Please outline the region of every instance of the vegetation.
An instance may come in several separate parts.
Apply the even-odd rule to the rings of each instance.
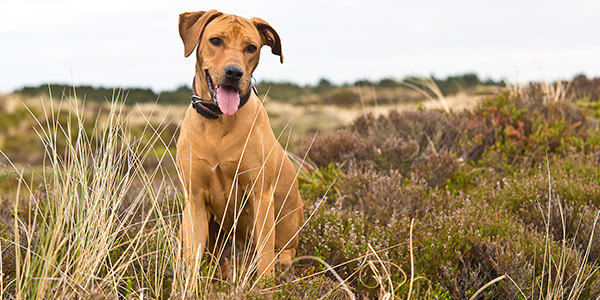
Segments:
[[[423,92],[412,110],[394,110],[383,113],[366,113],[345,124],[316,133],[308,130],[288,149],[300,169],[299,179],[307,221],[301,235],[299,257],[290,270],[279,270],[273,280],[258,282],[253,278],[253,258],[239,251],[228,269],[220,269],[219,258],[208,255],[199,270],[188,270],[182,259],[177,234],[183,202],[172,162],[177,125],[186,106],[126,106],[118,91],[110,103],[83,102],[73,99],[35,101],[8,96],[0,103],[0,138],[5,174],[0,176],[0,188],[4,192],[0,206],[1,269],[0,294],[1,298],[83,298],[314,299],[590,299],[600,297],[600,235],[597,223],[600,210],[600,136],[597,80],[578,76],[573,81],[507,87],[468,110],[463,111],[425,109],[417,103],[425,101]],[[289,89],[291,99],[304,98],[300,90]],[[323,95],[329,92],[324,81],[320,83]],[[28,132],[33,126],[38,134]]]
[[[318,168],[314,172],[320,173],[303,182],[313,198],[324,191],[316,188],[326,186],[336,177],[336,187],[308,227],[301,244],[305,252],[313,251],[331,265],[339,265],[368,250],[367,245],[376,249],[394,249],[380,254],[384,261],[396,264],[398,269],[390,268],[388,276],[402,278],[413,263],[423,279],[418,290],[424,295],[461,299],[470,297],[480,287],[504,274],[512,279],[497,282],[484,294],[487,299],[539,298],[552,298],[551,293],[567,298],[570,293],[585,299],[598,297],[598,233],[595,228],[600,196],[600,133],[596,119],[590,117],[591,111],[581,108],[570,98],[555,99],[553,95],[540,93],[540,86],[533,85],[512,93],[501,93],[470,111],[449,114],[439,111],[393,112],[377,117],[371,114],[359,117],[349,126],[321,133],[303,149],[310,147],[309,156]],[[378,295],[378,289],[369,289],[357,282],[356,289],[369,297]],[[360,261],[337,269],[344,275],[359,267]],[[586,272],[586,282],[576,282],[578,272]],[[338,238],[323,242],[318,236],[334,236]],[[413,248],[406,246],[412,228]],[[417,222],[414,228],[409,225],[414,218]],[[398,289],[405,292],[406,285]]]
[[[359,102],[358,95],[351,87],[367,87],[379,90],[402,89],[406,95],[407,82],[412,82],[417,77],[408,77],[402,80],[398,80],[391,78],[386,78],[379,81],[359,80],[351,84],[336,85],[324,78],[314,85],[300,85],[289,82],[279,82],[263,81],[256,84],[257,88],[260,94],[268,93],[269,97],[275,101],[299,103],[307,100],[320,103],[345,104],[355,104]],[[74,88],[82,98],[90,101],[103,103],[113,98],[114,87],[93,87],[85,85],[77,86],[62,84],[51,84],[53,85],[27,86],[15,91],[15,92],[28,97],[48,96],[50,89],[54,96],[59,95],[73,96]],[[192,92],[188,85],[183,85],[173,90],[156,93],[150,89],[140,88],[128,88],[125,103],[131,104],[149,102],[157,102],[163,104],[184,104],[189,103]],[[491,80],[481,81],[476,74],[469,73],[461,75],[449,76],[445,79],[432,78],[446,96],[452,94],[479,86],[503,86],[503,82],[495,82]],[[385,99],[384,102],[395,102],[406,99]]]

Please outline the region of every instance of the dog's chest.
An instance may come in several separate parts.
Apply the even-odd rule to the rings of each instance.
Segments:
[[[252,193],[253,183],[245,175],[244,170],[240,170],[237,163],[233,162],[220,162],[209,166],[212,176],[208,176],[212,182],[209,195],[207,201],[209,208],[222,227],[229,228],[233,225],[230,221],[235,218],[239,218],[238,223],[245,224],[251,220],[252,216],[251,212],[253,203],[245,200],[249,193]],[[221,224],[222,219],[225,223]],[[223,218],[224,214],[227,217]]]
[[[219,160],[201,160],[203,164],[202,168],[203,178],[205,178],[205,184],[209,185],[212,194],[229,194],[233,188],[235,193],[237,190],[242,192],[250,186],[254,185],[254,181],[262,171],[261,163],[242,158],[243,159]]]

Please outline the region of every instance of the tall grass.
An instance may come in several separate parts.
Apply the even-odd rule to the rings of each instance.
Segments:
[[[416,77],[402,82],[402,84],[416,91],[427,99],[427,100],[439,102],[441,106],[446,113],[450,113],[451,111],[449,106],[444,95],[432,77],[424,78]]]
[[[582,257],[578,257],[576,262],[579,266],[577,270],[576,274],[567,274],[567,267],[571,253],[577,252],[577,246],[568,244],[568,238],[566,232],[566,222],[561,201],[557,201],[562,225],[563,235],[560,243],[560,252],[557,259],[551,252],[550,221],[552,212],[551,208],[552,204],[552,178],[550,172],[549,162],[547,164],[548,186],[548,193],[547,214],[544,220],[546,224],[546,246],[544,249],[543,259],[542,280],[538,281],[531,281],[536,285],[532,290],[540,290],[540,298],[547,299],[580,299],[587,282],[599,269],[597,266],[589,266],[588,263],[590,251],[593,241],[594,233],[600,212],[597,213],[594,221],[586,250]]]
[[[16,299],[84,298],[96,295],[122,297],[131,292],[132,281],[131,272],[145,258],[148,241],[158,234],[171,235],[163,231],[165,219],[156,197],[165,187],[165,177],[158,185],[155,180],[159,170],[148,172],[141,166],[146,157],[152,153],[152,145],[160,140],[158,132],[153,133],[150,143],[144,145],[128,134],[127,116],[123,115],[123,95],[117,92],[108,106],[106,117],[91,120],[92,129],[88,131],[90,121],[86,120],[85,105],[76,98],[63,98],[58,104],[68,103],[69,110],[57,110],[53,100],[40,102],[44,118],[39,118],[31,111],[32,116],[38,124],[36,131],[45,149],[45,157],[40,188],[34,189],[21,180],[22,186],[15,195],[14,212],[13,240],[4,240],[14,247],[15,278],[10,279],[2,278],[3,292],[10,292]],[[27,213],[21,213],[23,199],[28,199]],[[165,272],[166,261],[162,265],[158,273]],[[142,279],[158,281],[158,277]],[[162,255],[156,255],[156,260],[161,260]],[[161,294],[155,290],[152,294]]]

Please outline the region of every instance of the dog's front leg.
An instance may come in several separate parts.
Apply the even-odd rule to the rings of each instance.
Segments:
[[[202,259],[207,240],[209,227],[208,225],[209,215],[205,202],[206,197],[202,197],[202,194],[194,194],[186,200],[186,204],[183,213],[180,235],[183,241],[183,251],[184,257],[189,265],[193,267],[198,267]]]
[[[256,246],[257,264],[257,272],[258,278],[268,278],[272,276],[275,262],[275,257],[274,248],[275,244],[274,211],[273,193],[272,189],[267,189],[258,195],[258,199],[254,198],[255,231],[254,238],[254,242]]]

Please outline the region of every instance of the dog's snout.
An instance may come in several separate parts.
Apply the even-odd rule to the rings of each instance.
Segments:
[[[232,65],[227,65],[225,68],[225,74],[228,79],[232,81],[239,81],[243,75],[244,72],[243,71],[239,66],[231,64]]]

